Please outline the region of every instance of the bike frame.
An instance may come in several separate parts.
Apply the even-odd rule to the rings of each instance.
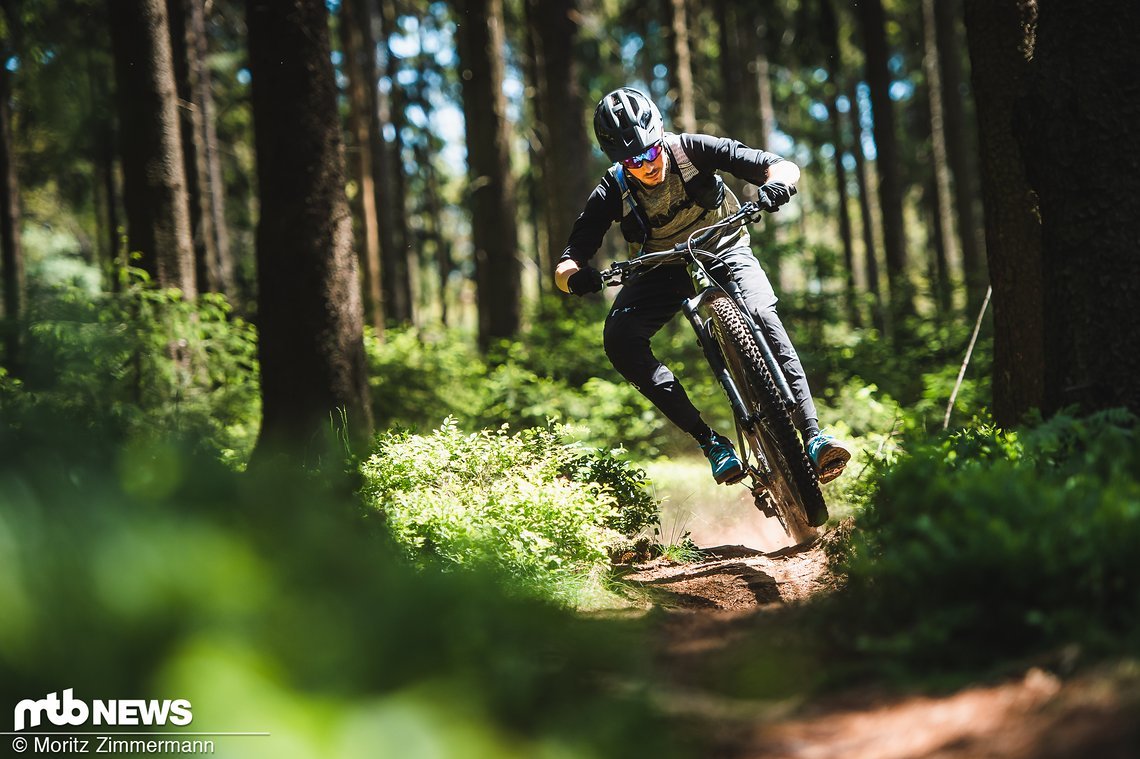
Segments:
[[[771,375],[776,383],[786,404],[794,404],[789,386],[764,336],[747,308],[739,287],[730,276],[727,289],[714,282],[709,275],[703,289],[682,303],[682,311],[696,334],[706,360],[727,397],[736,423],[738,444],[742,450],[752,450],[764,469],[772,468],[763,452],[753,444],[747,432],[761,423],[760,410],[751,413],[726,365],[722,350],[709,325],[709,319],[705,314],[705,304],[709,299],[725,295],[733,302],[753,336]],[[757,505],[767,516],[779,516],[762,497],[771,483],[762,470],[749,465],[748,472],[753,481],[749,489],[757,499]]]
[[[701,306],[705,300],[717,293],[727,295],[736,306],[760,350],[764,361],[787,407],[791,408],[795,403],[794,396],[781,367],[772,350],[768,341],[748,308],[741,290],[736,280],[729,275],[728,280],[723,286],[714,280],[711,274],[699,269],[694,274],[694,281],[699,293],[682,304],[682,311],[699,336],[709,331],[703,326],[706,320],[700,316]],[[701,337],[704,348],[706,337]],[[706,350],[706,358],[712,359]],[[711,334],[707,334],[707,339],[711,340]],[[715,352],[719,354],[719,347]]]
[[[780,518],[785,530],[799,538],[812,529],[802,521],[807,519],[805,496],[789,478],[794,476],[788,468],[787,450],[781,450],[773,435],[796,435],[791,419],[795,402],[789,383],[756,317],[750,312],[740,285],[732,275],[728,262],[720,254],[703,248],[725,231],[756,221],[762,208],[750,201],[729,218],[694,232],[687,241],[667,251],[643,254],[635,259],[615,263],[600,273],[604,284],[622,284],[642,270],[669,263],[685,263],[693,280],[695,294],[681,302],[681,309],[696,334],[707,363],[723,390],[733,412],[739,444],[744,455],[756,505],[763,513]],[[730,357],[712,325],[722,320],[724,308],[715,304],[730,304],[760,353],[759,358],[770,377],[775,395],[763,403],[756,403],[750,391],[747,398],[733,378],[729,363],[736,367],[735,354]],[[827,512],[816,487],[815,494],[825,519]],[[783,493],[774,502],[772,487]],[[803,466],[811,466],[801,448]],[[774,468],[771,455],[777,455],[780,463]],[[787,425],[780,434],[774,431],[779,425]]]

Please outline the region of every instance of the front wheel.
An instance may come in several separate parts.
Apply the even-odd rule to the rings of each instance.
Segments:
[[[767,498],[787,533],[799,544],[812,540],[816,534],[814,527],[824,524],[828,515],[816,474],[807,457],[789,413],[765,363],[753,336],[737,307],[727,296],[719,295],[708,301],[713,335],[721,350],[726,366],[751,416],[748,420],[737,420],[745,450],[740,451],[752,476],[757,498]]]

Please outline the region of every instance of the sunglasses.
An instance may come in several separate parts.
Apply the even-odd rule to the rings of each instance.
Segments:
[[[662,150],[661,144],[655,144],[643,153],[639,155],[628,158],[622,160],[622,164],[627,168],[636,169],[640,168],[644,163],[655,161],[659,156]]]

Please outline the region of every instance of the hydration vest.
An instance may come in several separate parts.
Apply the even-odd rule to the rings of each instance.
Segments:
[[[694,166],[685,152],[679,135],[665,132],[663,142],[677,170],[685,195],[697,206],[707,211],[718,209],[725,200],[725,186],[721,177],[714,172],[704,173]],[[624,167],[620,162],[614,164],[609,171],[620,189],[625,210],[620,226],[624,239],[633,244],[644,246],[650,236],[650,221],[630,190]]]

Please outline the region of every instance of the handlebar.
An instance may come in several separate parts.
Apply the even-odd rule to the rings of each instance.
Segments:
[[[700,251],[695,249],[726,232],[759,220],[763,209],[755,201],[748,201],[742,205],[739,211],[725,219],[707,228],[699,234],[682,243],[678,243],[672,250],[645,254],[630,260],[617,262],[600,272],[604,286],[616,286],[622,284],[629,273],[644,266],[651,265],[658,265],[680,261],[688,262],[694,260]]]

